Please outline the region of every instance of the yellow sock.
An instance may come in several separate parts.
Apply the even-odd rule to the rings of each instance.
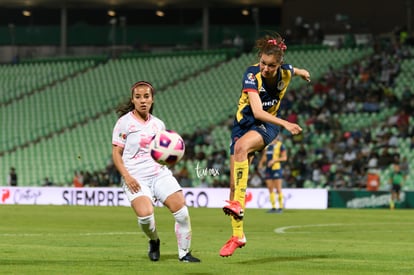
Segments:
[[[272,208],[276,208],[275,192],[271,192],[269,196],[270,201]]]
[[[279,208],[282,209],[283,209],[283,195],[284,194],[280,193],[278,195]]]
[[[239,202],[244,210],[245,208],[245,196],[247,187],[249,167],[247,160],[240,162],[235,162],[234,165],[235,188],[234,196],[234,200]],[[237,236],[239,238],[243,238],[244,234],[243,227],[243,220],[235,220],[233,217],[231,222],[233,230],[233,236]]]
[[[239,162],[235,162],[234,164],[235,190],[234,196],[234,200],[239,202],[244,210],[245,206],[245,196],[247,187],[248,177],[249,168],[248,165],[248,160],[246,159],[245,161]]]
[[[231,217],[231,223],[233,231],[233,236],[237,236],[240,239],[242,239],[244,235],[243,224],[243,220],[236,220],[235,218]]]

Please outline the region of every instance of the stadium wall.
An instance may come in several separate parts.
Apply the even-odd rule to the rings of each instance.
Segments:
[[[377,191],[373,192],[369,191],[361,191],[329,191],[329,196],[328,207],[331,208],[389,208],[390,200],[391,199],[390,192],[386,191]],[[400,202],[398,205],[399,208],[414,208],[414,192],[402,191],[400,194]]]
[[[2,187],[0,190],[0,205],[5,204],[36,205],[68,205],[97,206],[129,206],[129,203],[121,188],[82,188],[60,187]],[[329,191],[326,189],[284,189],[285,209],[316,209],[339,208],[389,208],[390,193],[385,191],[378,191],[374,192],[366,191]],[[228,188],[183,188],[187,206],[195,207],[221,208],[228,197]],[[268,191],[266,188],[251,188],[247,191],[246,200],[246,208],[262,208],[267,209],[271,207],[269,200]],[[414,208],[414,192],[410,191],[401,192],[401,203],[397,206],[400,208]],[[162,206],[158,202],[156,206]]]
[[[114,30],[107,26],[98,26],[87,25],[83,26],[69,26],[67,32],[66,45],[61,45],[61,30],[59,26],[16,26],[12,36],[8,27],[0,27],[0,63],[12,62],[13,57],[17,56],[21,59],[40,58],[62,56],[83,56],[93,54],[115,54],[128,51],[143,52],[157,51],[161,49],[176,50],[187,50],[202,49],[203,31],[202,26],[179,26],[151,25],[129,26],[124,29],[118,28]],[[233,39],[237,36],[243,37],[243,49],[251,50],[256,36],[255,25],[210,25],[208,35],[209,49],[233,47]],[[278,26],[261,25],[261,30],[277,29]]]
[[[0,204],[43,205],[71,205],[94,206],[129,206],[129,203],[121,188],[86,188],[42,187],[2,187],[0,190],[1,197]],[[284,189],[285,204],[284,207],[288,209],[326,209],[328,200],[328,191],[325,189]],[[188,206],[195,207],[222,208],[228,198],[229,188],[183,188],[185,198]],[[272,208],[269,201],[268,190],[265,188],[253,188],[247,191],[246,198],[246,208],[263,208],[267,209]],[[162,206],[159,202],[156,206]]]

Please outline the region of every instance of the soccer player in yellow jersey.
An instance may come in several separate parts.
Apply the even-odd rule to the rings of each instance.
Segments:
[[[249,66],[243,74],[241,94],[232,129],[230,151],[230,194],[228,204],[222,208],[226,215],[231,215],[232,236],[220,250],[220,255],[224,257],[231,256],[237,248],[243,247],[246,243],[246,239],[243,228],[243,220],[245,208],[245,195],[247,186],[249,167],[249,158],[254,152],[259,151],[277,137],[281,126],[294,135],[298,134],[303,130],[298,124],[292,123],[278,117],[278,112],[281,101],[293,76],[299,76],[306,81],[310,82],[310,75],[307,70],[296,68],[288,64],[283,64],[284,53],[287,48],[280,34],[273,34],[264,36],[256,41],[258,52],[259,63]]]
[[[267,213],[281,213],[283,209],[282,179],[283,174],[282,163],[283,162],[287,161],[287,152],[282,142],[277,138],[266,147],[259,163],[259,169],[265,168],[265,182],[267,187],[269,191],[269,196],[272,208]],[[278,207],[276,210],[276,199],[275,188],[278,195]]]

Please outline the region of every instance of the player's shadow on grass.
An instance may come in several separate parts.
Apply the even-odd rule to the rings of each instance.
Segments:
[[[300,256],[294,257],[296,256],[286,257],[275,257],[261,258],[237,262],[240,264],[245,264],[249,265],[253,264],[257,264],[259,265],[265,263],[284,262],[290,262],[301,261],[311,259],[325,259],[330,257],[327,255],[310,255],[308,256]]]
[[[162,251],[160,257],[159,261],[165,261],[174,260],[178,261],[179,259],[178,260],[178,255],[176,254],[163,254]],[[147,257],[149,256],[146,256],[142,258],[146,261],[150,261],[151,260]]]

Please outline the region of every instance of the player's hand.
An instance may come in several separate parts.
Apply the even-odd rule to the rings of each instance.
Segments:
[[[141,188],[139,183],[136,180],[136,179],[130,176],[124,178],[126,184],[128,188],[131,192],[131,193],[135,193],[139,192]]]
[[[297,124],[293,123],[288,123],[285,125],[285,129],[289,131],[292,135],[296,135],[301,133],[302,132],[302,128]]]
[[[306,70],[303,69],[302,71],[301,78],[308,82],[312,81],[311,80],[310,77],[310,73]]]
[[[310,77],[310,73],[305,69],[294,68],[294,74],[299,76],[306,81],[309,82],[311,81]]]

